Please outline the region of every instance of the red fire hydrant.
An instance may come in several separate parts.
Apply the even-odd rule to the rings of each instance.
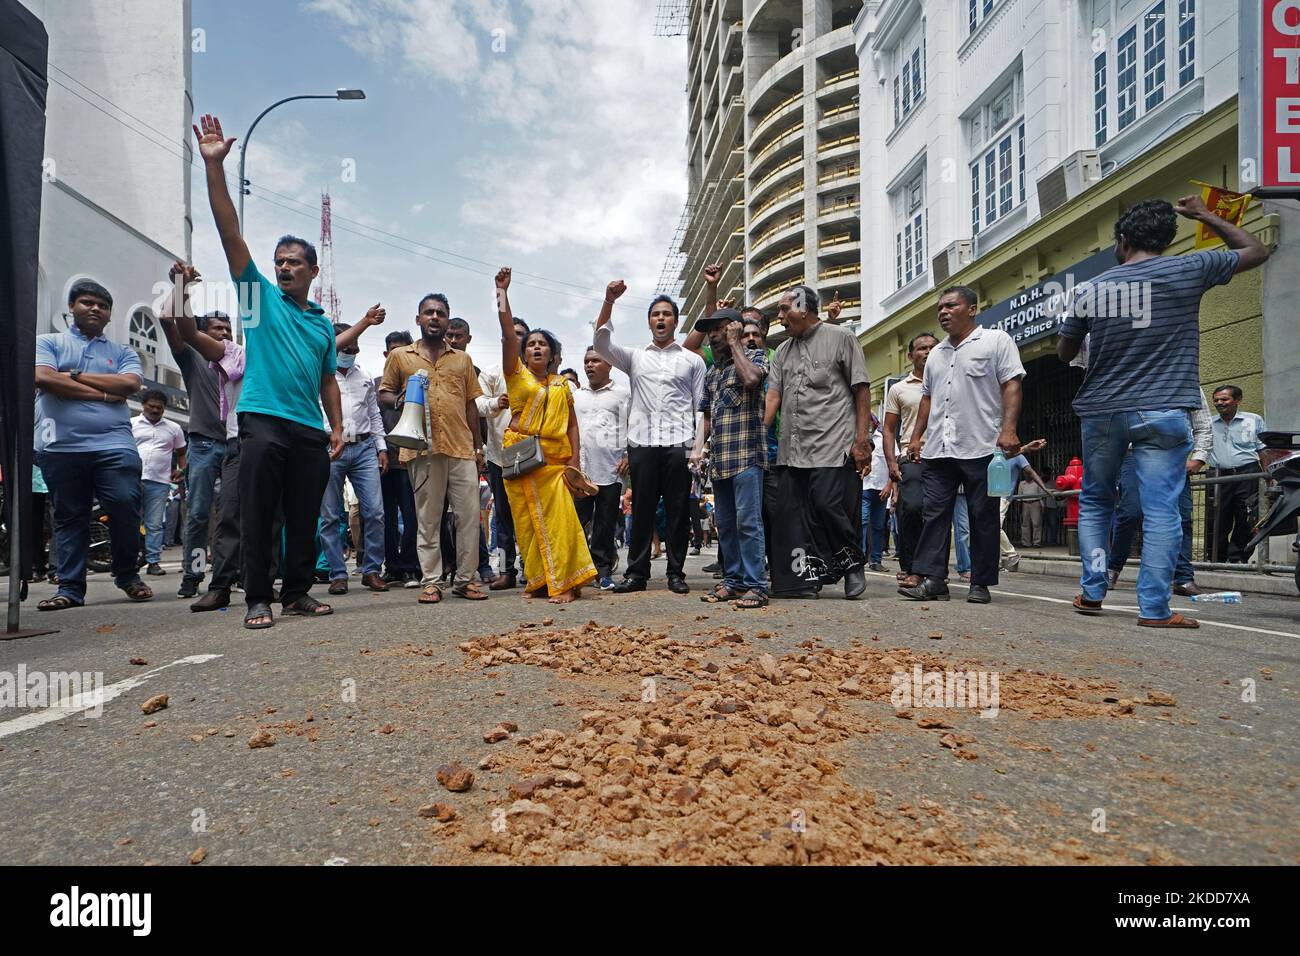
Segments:
[[[1081,489],[1083,473],[1083,466],[1080,458],[1074,456],[1069,463],[1063,474],[1056,478],[1056,484],[1059,491],[1075,491]],[[1067,528],[1077,528],[1079,517],[1079,497],[1075,495],[1068,498],[1066,505],[1066,515],[1064,523]]]

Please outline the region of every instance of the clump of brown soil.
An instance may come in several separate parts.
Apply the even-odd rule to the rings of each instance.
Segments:
[[[921,808],[877,808],[875,793],[853,789],[840,774],[833,747],[852,736],[880,733],[895,714],[860,702],[889,700],[893,673],[919,663],[926,668],[953,666],[942,658],[899,650],[818,648],[811,640],[790,656],[746,652],[741,636],[728,628],[703,644],[676,641],[661,633],[591,623],[548,633],[529,629],[466,641],[458,646],[479,667],[526,664],[579,674],[618,675],[631,687],[619,702],[583,714],[576,732],[543,729],[491,758],[492,768],[507,773],[513,802],[493,810],[492,821],[462,830],[466,848],[523,862],[580,863],[736,863],[773,864],[1065,862],[1088,858],[1071,846],[1033,852],[994,834],[971,838],[949,811],[928,802]],[[1032,717],[1112,715],[1113,707],[1086,697],[1105,686],[1017,670],[1002,683],[1003,706]],[[973,736],[934,729],[936,747],[971,760]]]

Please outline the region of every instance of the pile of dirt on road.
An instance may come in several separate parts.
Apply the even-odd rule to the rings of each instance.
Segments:
[[[475,825],[462,832],[466,848],[523,862],[592,863],[906,863],[1065,862],[1089,858],[1077,845],[1039,851],[1025,850],[994,834],[968,838],[959,822],[940,806],[876,808],[876,794],[851,787],[838,770],[835,745],[852,736],[867,736],[897,729],[896,711],[859,702],[889,700],[893,675],[918,663],[927,669],[953,666],[942,658],[857,644],[846,651],[818,647],[811,641],[782,658],[747,646],[744,635],[724,627],[702,643],[676,641],[665,634],[592,623],[559,631],[527,628],[458,645],[480,668],[519,663],[585,675],[626,688],[618,701],[582,715],[576,732],[544,729],[489,757],[480,767],[504,773],[511,784],[511,801],[494,810],[492,825]],[[1085,698],[1095,690],[1052,675],[1023,673],[1004,681],[1004,707],[1021,708],[1032,717],[1054,710],[1078,716],[1114,713],[1113,708]],[[911,714],[917,728],[932,729],[936,746],[975,760],[973,733],[952,733],[948,719],[979,725],[975,714],[954,719],[952,711],[918,709]]]

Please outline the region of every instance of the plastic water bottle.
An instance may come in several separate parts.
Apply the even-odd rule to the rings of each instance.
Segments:
[[[1003,452],[999,448],[988,465],[987,474],[987,494],[992,497],[1007,497],[1012,494],[1011,481],[1011,469]]]
[[[1205,593],[1197,595],[1193,595],[1189,598],[1194,602],[1205,603],[1242,604],[1242,593],[1237,591],[1226,591],[1224,592]]]

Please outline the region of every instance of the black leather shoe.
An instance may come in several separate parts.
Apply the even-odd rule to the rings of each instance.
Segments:
[[[702,567],[701,571],[708,573],[712,573],[721,571],[720,561],[715,561]]]
[[[913,587],[898,587],[898,592],[903,596],[913,600],[924,601],[950,601],[950,593],[945,582],[932,578],[925,578],[920,585]]]
[[[857,600],[864,594],[866,586],[865,575],[862,569],[846,572],[844,579],[845,600]]]
[[[986,586],[976,585],[970,585],[967,601],[968,603],[987,604],[991,603],[991,598],[989,590]]]
[[[669,589],[675,593],[680,594],[685,594],[689,593],[690,589],[684,577],[671,577],[668,582]]]
[[[646,591],[646,582],[638,578],[625,578],[612,588],[613,593],[626,593]]]
[[[885,572],[885,567],[881,563],[878,562],[870,564],[869,569],[878,573]]]

